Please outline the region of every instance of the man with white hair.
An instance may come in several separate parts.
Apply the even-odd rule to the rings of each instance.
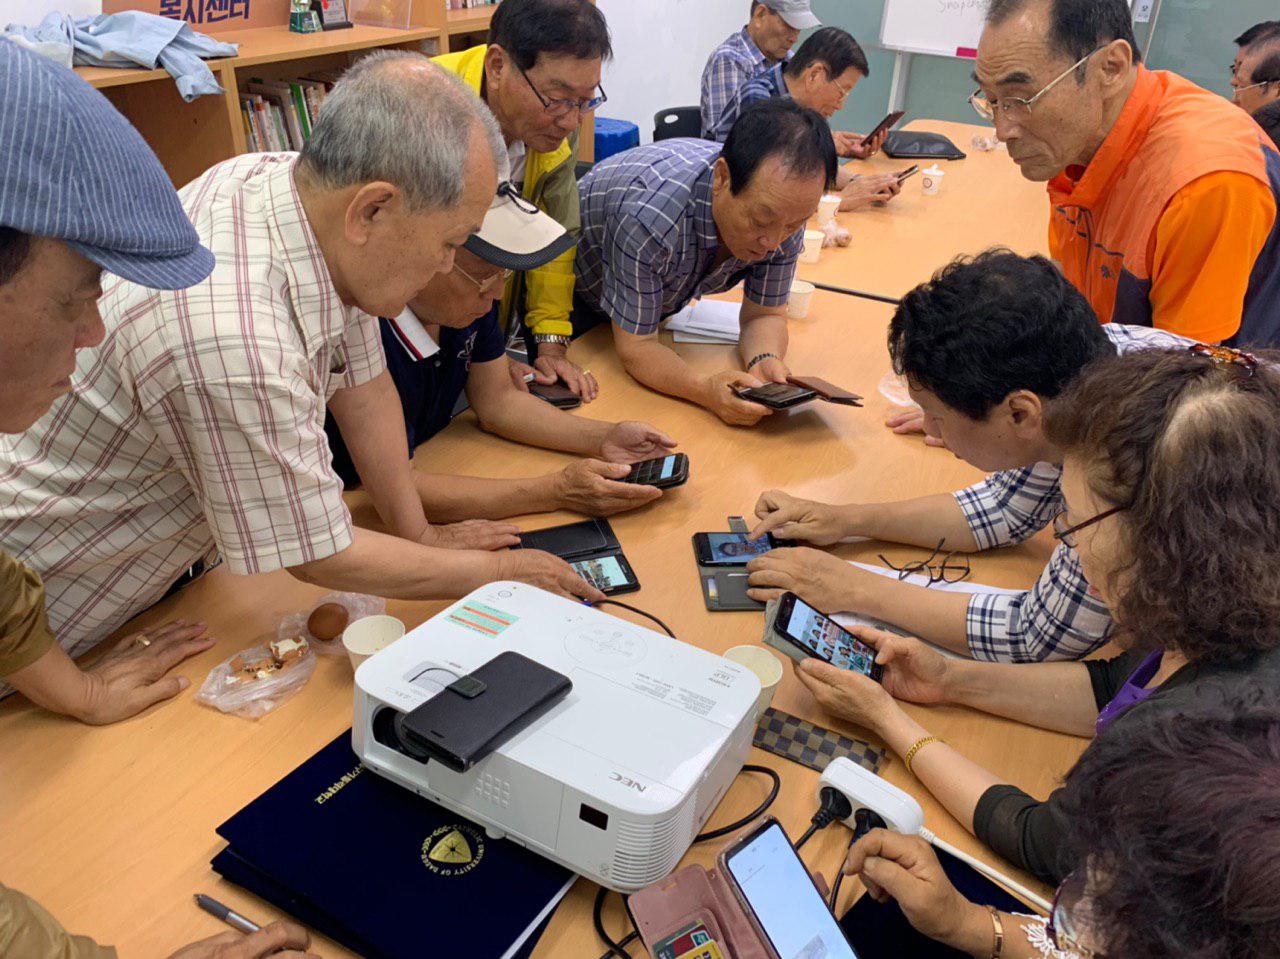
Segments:
[[[0,455],[0,544],[44,577],[50,623],[62,646],[75,655],[93,646],[134,615],[220,560],[242,575],[287,568],[296,578],[328,587],[412,599],[456,597],[486,582],[508,578],[586,598],[600,597],[560,559],[534,551],[491,552],[516,542],[515,528],[480,521],[444,527],[429,525],[414,484],[396,391],[386,370],[375,316],[397,316],[479,227],[497,187],[497,160],[506,150],[493,117],[469,89],[416,53],[389,52],[372,54],[349,70],[330,95],[303,153],[245,155],[219,164],[180,191],[183,207],[218,262],[208,280],[182,291],[154,291],[113,276],[106,279],[101,307],[108,334],[101,346],[80,351],[70,393],[34,428]],[[388,534],[353,528],[323,429],[326,404],[337,420]]]

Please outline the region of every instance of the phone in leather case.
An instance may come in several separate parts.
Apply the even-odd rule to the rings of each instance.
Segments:
[[[504,651],[470,674],[461,677],[409,713],[397,719],[396,729],[405,744],[459,773],[465,772],[565,698],[573,687],[569,678],[514,651]]]
[[[575,409],[583,405],[580,397],[567,387],[557,382],[552,384],[529,383],[529,392],[560,409]]]
[[[522,533],[519,548],[538,549],[560,557],[570,564],[581,577],[607,595],[616,595],[640,590],[640,585],[610,524],[604,518],[586,521]]]

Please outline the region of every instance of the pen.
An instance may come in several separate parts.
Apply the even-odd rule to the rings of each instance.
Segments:
[[[260,926],[209,896],[202,894],[195,894],[194,898],[198,907],[221,920],[236,930],[246,933],[253,933],[259,931]]]

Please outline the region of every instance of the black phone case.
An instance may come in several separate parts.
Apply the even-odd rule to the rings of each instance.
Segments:
[[[506,650],[466,677],[461,678],[403,717],[400,732],[413,745],[456,772],[465,772],[562,700],[573,687],[569,678],[516,652]],[[477,680],[484,685],[478,693],[473,687],[467,694],[468,680]]]
[[[815,390],[784,384],[769,384],[764,387],[741,389],[736,391],[739,398],[762,405],[773,410],[785,410],[806,404],[818,398],[819,394]],[[787,391],[788,399],[774,399],[769,392],[781,393]],[[777,388],[770,391],[770,387]]]
[[[559,383],[547,385],[533,383],[529,385],[529,392],[560,409],[576,409],[582,405],[581,398]]]
[[[690,473],[689,459],[685,453],[671,454],[677,457],[675,470],[671,476],[665,479],[658,479],[640,485],[650,485],[663,490],[680,486],[688,481]],[[618,482],[631,483],[641,483],[640,479],[629,476]],[[662,460],[666,457],[655,457],[654,460]],[[634,464],[638,466],[643,464]]]
[[[618,595],[638,591],[640,587],[638,578],[622,550],[621,545],[607,519],[594,519],[586,521],[521,533],[519,548],[543,550],[557,556],[572,564],[580,562],[616,557],[626,569],[630,570],[635,582],[601,590],[607,595]]]

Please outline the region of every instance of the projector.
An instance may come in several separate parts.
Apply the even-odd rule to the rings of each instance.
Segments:
[[[752,743],[759,679],[739,664],[581,604],[518,582],[499,582],[483,586],[361,664],[356,672],[353,747],[367,768],[484,827],[491,836],[510,839],[614,891],[633,892],[667,875],[675,867],[742,767]],[[400,741],[395,722],[455,680],[510,649],[568,676],[574,685],[568,696],[463,774],[433,760],[419,761]]]

